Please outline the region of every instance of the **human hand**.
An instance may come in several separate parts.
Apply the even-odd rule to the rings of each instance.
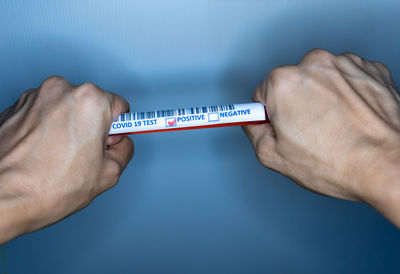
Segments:
[[[116,184],[121,174],[133,155],[133,143],[130,138],[117,136],[108,137],[111,124],[121,113],[129,111],[129,104],[122,98],[115,94],[104,91],[90,83],[74,86],[62,77],[49,77],[39,88],[26,91],[16,103],[0,114],[0,244],[19,235],[36,230],[56,222],[88,205],[97,196]]]
[[[254,100],[263,103],[266,107],[271,124],[245,126],[244,129],[252,144],[259,160],[263,165],[287,176],[306,189],[322,194],[339,198],[369,203],[400,227],[400,97],[391,78],[389,70],[380,63],[368,61],[350,53],[335,56],[323,50],[313,50],[304,57],[298,65],[280,67],[271,71],[267,78],[258,86],[253,96]]]

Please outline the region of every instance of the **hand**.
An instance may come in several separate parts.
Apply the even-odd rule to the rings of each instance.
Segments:
[[[297,65],[280,67],[271,71],[267,78],[259,85],[253,96],[254,100],[263,103],[266,107],[271,124],[251,125],[243,128],[253,145],[258,158],[263,165],[287,176],[306,189],[329,196],[351,200],[368,202],[400,227],[400,97],[391,78],[389,70],[380,63],[368,61],[350,53],[335,56],[323,50],[312,50]]]
[[[129,104],[122,98],[115,94],[104,91],[92,84],[84,84],[80,86],[74,86],[61,77],[49,77],[39,88],[26,91],[17,102],[0,115],[0,244],[19,235],[36,230],[58,221],[88,205],[97,196],[116,184],[122,172],[133,155],[133,144],[130,138],[117,136],[107,137],[111,124],[121,113],[129,111]]]

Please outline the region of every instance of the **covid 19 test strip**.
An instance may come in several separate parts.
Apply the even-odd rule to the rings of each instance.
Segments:
[[[247,103],[245,104],[237,104],[221,105],[202,107],[196,107],[157,111],[125,113],[120,115],[117,120],[112,123],[109,135],[123,135],[167,131],[192,129],[231,126],[267,123],[268,119],[264,105],[260,103]]]

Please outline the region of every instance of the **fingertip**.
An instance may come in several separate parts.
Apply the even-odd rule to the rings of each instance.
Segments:
[[[127,148],[128,153],[129,151],[128,156],[128,162],[133,158],[134,154],[134,143],[132,139],[128,136],[123,136],[124,141],[125,139],[126,145],[125,145]]]
[[[250,135],[252,131],[252,126],[255,126],[253,125],[244,125],[240,127],[242,128],[242,129],[246,135],[250,140],[251,141]]]
[[[262,124],[255,124],[242,126],[243,129],[245,133],[252,143],[255,144],[257,139],[258,140],[264,136],[268,136],[272,137],[273,136],[272,132],[272,128],[270,124],[266,123]]]
[[[262,103],[261,100],[260,96],[264,85],[265,80],[261,82],[260,82],[254,91],[252,95],[252,99],[254,102],[258,102]]]
[[[130,137],[126,136],[120,136],[120,140],[117,144],[109,145],[107,149],[106,148],[107,157],[117,161],[124,170],[126,166],[132,158],[134,154],[134,144]]]
[[[107,146],[111,146],[117,144],[122,140],[123,136],[119,135],[110,135],[112,136],[108,136],[106,140],[106,144]]]

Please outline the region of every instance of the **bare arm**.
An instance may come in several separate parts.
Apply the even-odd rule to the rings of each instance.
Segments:
[[[263,165],[284,174],[306,189],[322,194],[343,199],[366,202],[375,208],[400,228],[400,97],[387,68],[380,63],[365,60],[356,55],[349,53],[336,56],[322,50],[312,50],[297,65],[281,67],[273,70],[263,82],[259,85],[254,94],[254,100],[266,105],[271,124],[245,126],[244,130],[252,143],[258,158]]]

